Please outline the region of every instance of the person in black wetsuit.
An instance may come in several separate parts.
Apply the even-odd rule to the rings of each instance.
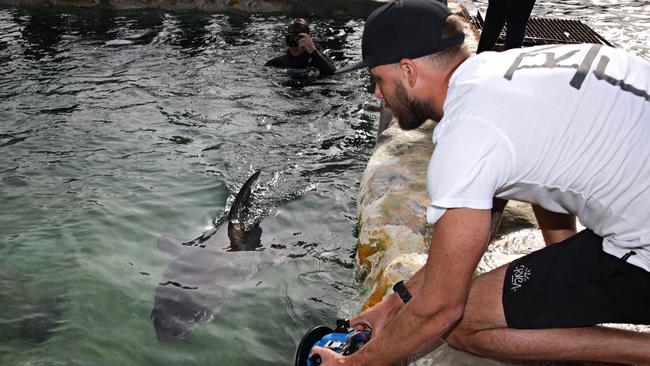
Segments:
[[[527,23],[534,6],[535,0],[489,0],[485,22],[477,49],[477,53],[492,50],[501,33],[504,24],[507,24],[507,28],[505,44],[505,49],[520,48],[523,43]]]
[[[309,34],[309,24],[305,19],[299,18],[292,21],[288,28],[285,37],[285,41],[287,44],[287,50],[286,54],[272,59],[266,62],[265,66],[277,67],[288,69],[290,74],[302,74],[307,73],[307,70],[312,67],[318,69],[321,76],[328,76],[333,75],[336,69],[332,61],[326,56],[317,50],[312,39]]]

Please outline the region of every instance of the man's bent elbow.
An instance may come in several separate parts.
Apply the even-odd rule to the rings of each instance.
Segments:
[[[444,331],[445,333],[450,329],[456,325],[461,319],[463,315],[464,309],[464,305],[458,305],[454,306],[449,306],[444,308],[441,313],[442,317],[444,321]]]
[[[464,310],[464,304],[436,304],[425,299],[418,301],[414,304],[414,312],[417,317],[423,319],[425,323],[433,322],[430,326],[437,329],[443,333],[457,324],[462,317]]]

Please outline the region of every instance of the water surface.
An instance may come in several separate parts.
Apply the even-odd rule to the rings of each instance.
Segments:
[[[261,67],[266,60],[282,52],[283,31],[289,19],[283,16],[64,9],[5,9],[0,10],[0,181],[0,308],[0,364],[126,365],[207,364],[223,365],[286,364],[303,332],[316,324],[333,321],[339,314],[356,311],[356,305],[344,305],[359,296],[352,276],[356,201],[359,177],[372,147],[377,104],[364,87],[367,75],[325,80],[290,79],[282,72]],[[196,330],[186,341],[171,345],[157,342],[149,316],[153,303],[153,291],[171,257],[157,249],[154,242],[161,234],[192,240],[222,215],[240,186],[255,169],[263,171],[256,207],[260,213],[279,208],[283,219],[274,223],[275,243],[291,248],[310,248],[308,255],[264,272],[242,284],[222,306],[212,322]],[[313,29],[320,49],[325,50],[339,63],[357,54],[362,22],[353,19],[321,20]]]

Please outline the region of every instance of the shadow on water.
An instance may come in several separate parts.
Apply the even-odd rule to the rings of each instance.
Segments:
[[[147,10],[127,12],[107,8],[85,9],[72,8],[62,12],[61,9],[53,9],[33,7],[18,8],[13,11],[13,21],[20,26],[22,36],[26,43],[25,56],[30,59],[39,60],[48,56],[53,57],[65,50],[62,46],[65,36],[79,37],[77,41],[101,44],[119,38],[134,38],[134,34],[141,30],[147,30],[148,34],[141,34],[137,40],[137,44],[149,43],[155,35],[155,30],[161,27],[162,21],[160,12]]]
[[[226,44],[232,46],[236,46],[246,44],[251,41],[251,34],[249,28],[252,22],[251,15],[234,13],[232,14],[228,14],[226,18],[226,22],[221,32],[221,36]]]
[[[210,40],[208,36],[208,26],[210,23],[210,18],[204,14],[189,12],[178,12],[174,18],[176,37],[172,38],[170,44],[181,47],[179,48],[190,57],[200,52]]]
[[[63,304],[66,300],[64,295],[58,294],[46,294],[40,293],[31,298],[24,290],[20,284],[28,286],[31,281],[30,276],[20,273],[11,273],[5,268],[0,273],[0,307],[3,313],[0,319],[0,344],[4,345],[18,343],[35,346],[44,342],[54,335],[63,322]],[[0,345],[0,360],[3,353],[12,351]]]
[[[14,21],[22,26],[22,35],[28,43],[25,53],[27,58],[38,60],[46,56],[53,56],[60,52],[56,49],[56,45],[61,41],[63,33],[67,32],[65,21],[61,14],[46,10],[39,10],[35,9],[28,12],[20,10],[15,13]]]

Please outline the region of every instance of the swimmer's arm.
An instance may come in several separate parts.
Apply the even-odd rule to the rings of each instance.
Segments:
[[[312,65],[318,68],[321,76],[329,76],[333,75],[336,69],[332,61],[328,57],[324,55],[319,51],[315,50],[312,54]]]
[[[283,56],[279,56],[267,61],[264,65],[265,66],[276,67],[283,68],[287,67],[287,56],[285,55],[281,55]]]

